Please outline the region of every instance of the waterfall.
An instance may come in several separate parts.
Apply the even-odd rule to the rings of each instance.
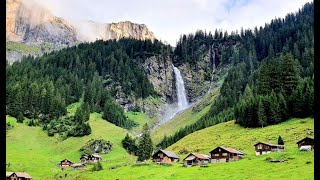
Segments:
[[[179,69],[174,66],[173,67],[175,76],[176,84],[176,89],[178,100],[178,112],[187,108],[188,107],[188,103],[185,89],[184,82],[184,81],[179,70]]]
[[[172,65],[174,71],[174,75],[176,84],[177,102],[178,103],[169,104],[165,107],[163,112],[164,112],[160,121],[155,124],[150,128],[154,129],[156,127],[169,121],[176,115],[189,107],[189,104],[187,99],[186,92],[185,88],[184,81],[179,70],[179,69]]]
[[[211,91],[214,76],[215,68],[216,70],[215,61],[215,55],[214,46],[212,45],[211,49],[212,63],[212,72],[210,86],[208,92],[210,92],[210,89]]]

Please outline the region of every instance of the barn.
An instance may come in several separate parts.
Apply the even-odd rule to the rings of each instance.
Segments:
[[[179,156],[178,156],[174,153],[170,151],[162,150],[161,149],[157,151],[152,155],[153,162],[158,163],[170,163],[179,161]]]
[[[259,142],[254,145],[255,147],[256,154],[257,156],[259,155],[266,154],[272,152],[281,152],[285,150],[285,149],[284,145],[271,144],[262,142]]]
[[[184,166],[190,166],[201,165],[207,163],[211,162],[210,161],[210,159],[208,155],[202,154],[192,153],[188,155],[184,160]]]
[[[235,149],[231,148],[223,147],[224,146],[219,146],[210,152],[211,156],[211,163],[222,162],[228,162],[238,160],[242,158],[243,154],[243,153]]]
[[[314,139],[307,137],[306,137],[301,140],[297,142],[298,146],[298,148],[300,151],[304,151],[313,150],[314,148]]]
[[[74,163],[67,159],[63,159],[65,160],[60,161],[59,165],[62,167],[70,166]]]

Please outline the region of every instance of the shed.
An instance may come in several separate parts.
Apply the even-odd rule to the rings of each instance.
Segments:
[[[162,150],[161,149],[157,151],[152,155],[153,162],[160,163],[170,163],[179,161],[179,156],[178,156],[174,153],[170,151]]]
[[[184,160],[184,165],[187,166],[201,165],[207,163],[211,162],[210,161],[210,159],[208,155],[202,154],[192,153],[188,155]]]
[[[218,146],[218,147],[211,151],[210,150],[211,158],[211,163],[222,162],[228,162],[238,160],[242,158],[243,154],[242,152],[232,148],[222,147],[224,146]]]
[[[313,139],[309,137],[306,137],[297,142],[298,146],[298,148],[300,151],[304,151],[313,150],[314,148],[314,139]]]
[[[254,145],[255,147],[256,154],[257,156],[259,155],[266,154],[272,152],[281,152],[285,150],[285,149],[284,145],[271,144],[269,143],[259,142]]]

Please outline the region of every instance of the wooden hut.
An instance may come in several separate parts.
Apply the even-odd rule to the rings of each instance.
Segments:
[[[31,180],[32,178],[28,173],[24,172],[6,172],[6,180]]]
[[[62,167],[70,166],[74,163],[67,159],[63,159],[65,160],[60,161],[59,165]]]
[[[314,139],[307,137],[306,137],[301,140],[297,142],[298,146],[298,148],[300,151],[304,151],[313,150],[314,148]]]
[[[257,156],[259,155],[266,154],[272,152],[281,152],[285,150],[284,145],[271,144],[262,142],[259,142],[254,145],[255,147],[256,154]]]
[[[211,156],[211,163],[222,162],[228,162],[238,160],[242,158],[243,154],[243,153],[237,150],[232,148],[228,148],[221,146],[219,146],[210,152]]]
[[[179,161],[179,156],[178,156],[174,153],[169,151],[163,150],[159,150],[155,152],[152,156],[153,162],[158,163],[170,163]]]
[[[76,163],[70,166],[74,169],[85,169],[86,167],[86,165],[82,163]]]
[[[209,159],[208,155],[193,153],[189,154],[184,160],[184,166],[188,166],[201,165],[207,163],[211,162],[210,161],[210,157]]]
[[[102,161],[102,157],[98,154],[93,154],[89,155],[85,155],[81,156],[80,161],[83,163],[91,163],[95,162]]]

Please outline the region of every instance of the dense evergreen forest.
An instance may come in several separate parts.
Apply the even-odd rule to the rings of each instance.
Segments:
[[[87,123],[90,112],[103,112],[103,118],[121,127],[128,128],[137,125],[125,116],[123,110],[115,101],[114,97],[120,92],[130,95],[136,98],[145,98],[149,96],[157,96],[153,88],[140,64],[148,57],[160,54],[165,54],[169,55],[171,52],[171,47],[156,40],[152,43],[150,40],[142,41],[131,39],[122,39],[118,41],[113,40],[105,41],[100,40],[93,43],[86,43],[47,54],[39,58],[26,57],[20,62],[15,62],[10,66],[7,62],[6,69],[6,113],[18,119],[18,122],[22,122],[24,117],[31,118],[30,125],[41,125],[48,133],[51,136],[58,133],[64,137],[73,136],[81,136],[92,133],[90,127]],[[66,106],[80,101],[81,105],[72,117],[66,116]]]
[[[214,35],[204,33],[200,30],[194,34],[180,36],[181,37],[174,52],[176,63],[182,63],[187,62],[194,65],[198,61],[202,51],[209,48],[217,42],[222,43],[230,42],[231,46],[222,49],[222,57],[218,63],[220,66],[226,63],[233,64],[229,71],[220,90],[220,94],[212,105],[210,111],[198,121],[194,124],[184,127],[170,137],[166,137],[157,145],[162,148],[165,148],[176,142],[188,134],[215,124],[233,119],[236,119],[236,123],[246,127],[261,127],[281,122],[286,120],[291,117],[306,117],[313,116],[314,86],[313,80],[314,68],[314,3],[307,3],[299,12],[289,14],[283,19],[279,18],[271,21],[263,27],[245,30],[241,29],[240,33],[234,32],[229,35],[220,31],[216,30]]]

